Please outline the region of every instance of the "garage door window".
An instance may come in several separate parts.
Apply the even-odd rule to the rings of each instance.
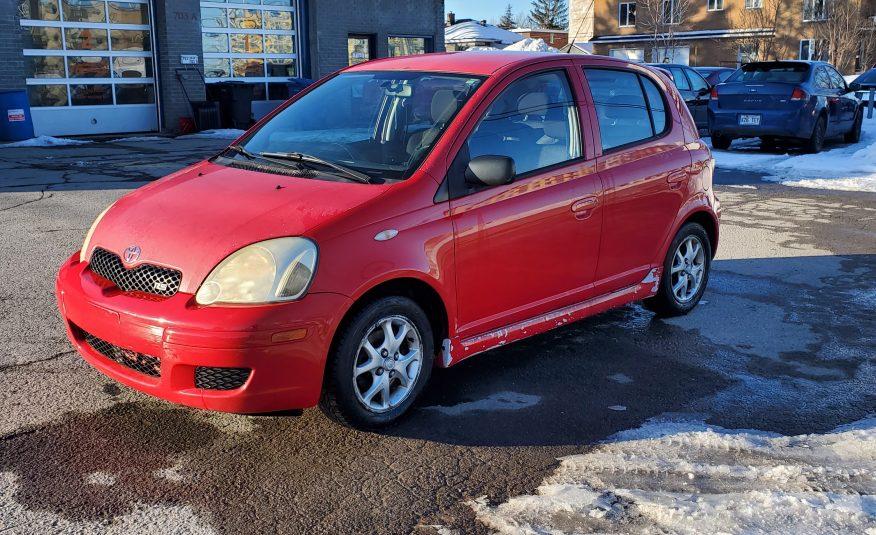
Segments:
[[[208,83],[233,80],[256,83],[255,97],[259,99],[270,98],[270,88],[273,84],[282,85],[291,77],[299,76],[297,31],[296,0],[239,0],[230,2],[210,1],[200,1],[205,77]]]
[[[153,104],[155,100],[149,5],[147,0],[112,1],[102,0],[18,0],[26,80],[30,104],[34,107],[93,106],[139,104]]]

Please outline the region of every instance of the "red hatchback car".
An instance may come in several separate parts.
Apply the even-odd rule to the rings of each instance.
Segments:
[[[436,367],[448,367],[479,353],[638,299],[661,314],[683,314],[695,307],[705,289],[718,238],[720,208],[712,188],[713,160],[679,94],[664,77],[645,67],[605,57],[550,54],[469,52],[375,60],[343,70],[306,89],[218,155],[129,193],[99,215],[80,250],[60,268],[56,293],[70,340],[92,366],[124,384],[167,400],[205,409],[241,413],[260,413],[320,405],[331,417],[365,429],[394,421],[411,407]]]

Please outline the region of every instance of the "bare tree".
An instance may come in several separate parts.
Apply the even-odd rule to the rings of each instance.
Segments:
[[[740,11],[736,20],[736,29],[748,31],[748,35],[744,34],[731,40],[738,50],[747,52],[750,59],[760,61],[785,59],[789,52],[781,40],[776,38],[777,24],[784,23],[783,11],[785,6],[783,0],[747,0],[744,9]]]
[[[824,18],[815,24],[815,38],[818,43],[817,49],[819,57],[814,59],[829,60],[842,71],[849,72],[853,70],[856,57],[860,55],[862,64],[868,64],[874,41],[874,20],[869,16],[870,4],[867,0],[823,0],[823,13],[816,11],[814,17]],[[865,63],[863,55],[868,56]]]
[[[696,6],[692,0],[637,0],[636,5],[636,21],[637,27],[642,28],[650,37],[649,42],[651,46],[652,60],[657,61],[669,59],[671,53],[679,44],[677,33],[679,28],[683,25]]]

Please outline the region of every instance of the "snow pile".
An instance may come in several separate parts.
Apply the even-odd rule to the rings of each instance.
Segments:
[[[466,51],[513,51],[536,52],[540,52],[559,53],[558,49],[551,47],[545,43],[543,39],[526,38],[502,49],[482,46],[478,47],[472,47]]]
[[[33,147],[64,146],[75,145],[79,145],[91,143],[89,140],[81,140],[65,138],[58,138],[50,136],[41,135],[36,137],[12,143],[0,144],[0,148]]]
[[[501,533],[668,533],[693,534],[792,533],[799,534],[854,533],[876,534],[876,417],[818,435],[784,436],[751,430],[731,431],[693,421],[653,419],[638,429],[619,433],[586,454],[563,458],[560,467],[537,490],[537,494],[515,497],[502,504],[491,507],[484,497],[470,503],[480,521]]]
[[[445,43],[449,44],[479,41],[493,42],[500,46],[515,43],[521,40],[522,36],[508,30],[503,29],[491,24],[482,24],[476,21],[466,21],[445,28]]]
[[[713,150],[717,167],[729,168],[768,173],[766,180],[777,182],[790,186],[853,191],[865,191],[876,192],[876,118],[864,120],[861,143],[846,145],[828,145],[826,150],[818,154],[786,154],[780,155],[761,152],[759,148],[759,141],[748,139],[735,141],[730,151]]]
[[[246,130],[232,129],[214,129],[212,130],[206,130],[193,134],[180,136],[176,139],[190,139],[194,138],[213,139],[222,139],[235,140],[244,134]]]

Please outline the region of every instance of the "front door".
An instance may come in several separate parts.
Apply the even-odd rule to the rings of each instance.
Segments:
[[[701,130],[708,129],[708,104],[710,96],[710,87],[707,81],[698,73],[692,69],[686,68],[684,71],[688,78],[693,94],[693,99],[692,104],[690,104],[697,127]]]
[[[567,68],[516,75],[493,100],[475,128],[462,145],[449,171],[451,217],[455,236],[458,318],[457,331],[462,338],[484,333],[582,300],[592,282],[596,267],[601,227],[601,184],[593,160],[584,158],[579,112]],[[470,159],[485,155],[507,156],[515,161],[516,179],[510,184],[491,187],[466,183],[463,175]]]

